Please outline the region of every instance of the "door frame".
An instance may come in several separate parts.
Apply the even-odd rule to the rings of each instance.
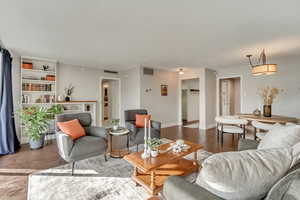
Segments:
[[[186,77],[181,77],[179,78],[178,87],[178,94],[179,92],[178,98],[179,96],[178,101],[178,110],[179,108],[178,117],[178,124],[181,125],[182,125],[182,82],[183,80],[198,79],[199,81],[199,89],[201,88],[200,85],[201,87],[200,79],[201,81],[200,76],[190,76]],[[201,117],[200,108],[200,104],[201,106],[200,102],[201,98],[200,97],[200,92],[199,95],[199,103],[198,101],[199,105],[199,128],[200,126],[200,115]]]
[[[121,122],[121,109],[122,111],[121,104],[122,93],[121,90],[121,78],[105,76],[101,76],[100,78],[99,85],[100,86],[99,89],[100,90],[99,93],[99,98],[98,96],[99,104],[99,119],[100,123],[99,121],[100,126],[102,126],[103,114],[103,102],[102,85],[102,81],[105,79],[110,80],[114,80],[118,81],[119,85],[119,114],[120,124]]]
[[[243,89],[243,76],[241,75],[230,75],[228,76],[223,76],[217,77],[217,80],[216,87],[217,85],[216,94],[217,92],[216,97],[217,98],[216,101],[217,102],[216,104],[217,116],[220,116],[220,81],[223,79],[228,79],[232,78],[232,79],[236,78],[240,78],[240,112],[243,113],[243,100],[244,102],[243,96],[244,98]]]

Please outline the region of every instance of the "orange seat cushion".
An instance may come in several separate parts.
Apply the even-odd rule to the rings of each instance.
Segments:
[[[67,134],[74,140],[86,135],[84,128],[81,125],[78,119],[73,119],[75,120],[72,120],[64,122],[58,122],[57,124],[60,130],[65,133]]]
[[[145,126],[145,119],[147,119],[147,126],[145,127],[148,127],[148,121],[151,120],[151,115],[144,115],[136,114],[136,127],[139,128],[144,128]]]

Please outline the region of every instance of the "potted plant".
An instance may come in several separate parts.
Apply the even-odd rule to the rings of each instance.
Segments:
[[[69,86],[68,88],[65,88],[65,95],[66,93],[65,101],[67,102],[71,101],[71,96],[74,90],[74,86],[70,85]]]
[[[158,149],[161,144],[161,141],[157,138],[152,138],[148,140],[147,143],[151,151],[151,156],[153,157],[157,157],[158,153],[159,153]]]
[[[62,114],[64,110],[63,106],[60,104],[56,104],[54,105],[53,105],[47,110],[48,114],[48,120],[50,121],[49,124],[49,128],[50,130],[54,130],[55,128],[55,116],[59,114]]]
[[[120,120],[118,119],[113,119],[111,120],[112,128],[113,130],[117,130],[119,128],[119,124]]]
[[[277,88],[272,88],[268,86],[269,87],[267,87],[260,89],[259,90],[259,94],[262,98],[264,103],[263,110],[263,116],[266,117],[271,117],[272,115],[272,104],[274,100],[278,95],[281,91],[284,91]]]
[[[22,122],[24,126],[24,133],[28,136],[29,140],[30,148],[33,149],[38,149],[42,147],[43,147],[44,141],[45,133],[48,129],[49,125],[48,123],[49,117],[49,113],[47,108],[41,107],[30,107],[20,110],[19,112]]]

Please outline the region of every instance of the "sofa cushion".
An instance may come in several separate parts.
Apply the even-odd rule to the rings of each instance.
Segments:
[[[208,158],[204,161],[196,183],[212,193],[225,199],[235,199],[246,200],[260,199],[264,197],[271,188],[279,179],[285,175],[285,174],[295,162],[298,157],[299,151],[295,151],[295,156],[293,152],[293,148],[288,148],[271,149],[259,150],[250,150],[238,152],[229,152],[216,154]]]
[[[93,155],[99,155],[106,151],[107,146],[105,140],[100,137],[90,136],[86,136],[78,139],[74,142],[74,144],[70,157],[76,160],[84,159]]]
[[[64,133],[68,135],[74,140],[86,135],[84,128],[81,125],[78,119],[76,119],[72,120],[63,122],[57,122],[57,124],[60,130]]]
[[[276,124],[262,139],[259,145],[258,144],[258,149],[278,148],[285,147],[291,147],[300,141],[300,126],[298,125],[289,125],[285,126],[278,124]]]
[[[151,120],[151,115],[144,115],[136,114],[136,127],[139,128],[144,128],[145,126],[145,119],[147,122],[146,127],[148,127],[149,120]]]

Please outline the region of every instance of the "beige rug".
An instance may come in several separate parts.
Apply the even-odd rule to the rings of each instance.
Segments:
[[[150,197],[143,187],[136,187],[134,182],[130,178],[134,169],[129,163],[122,159],[115,159],[109,158],[108,162],[105,162],[103,156],[98,156],[92,158],[76,162],[75,176],[71,176],[71,166],[69,164],[46,170],[35,173],[29,176],[28,191],[28,200],[106,200],[144,200]],[[205,151],[200,151],[198,155],[199,162],[211,154]],[[191,182],[194,182],[196,178],[197,174],[194,173],[185,178]]]

